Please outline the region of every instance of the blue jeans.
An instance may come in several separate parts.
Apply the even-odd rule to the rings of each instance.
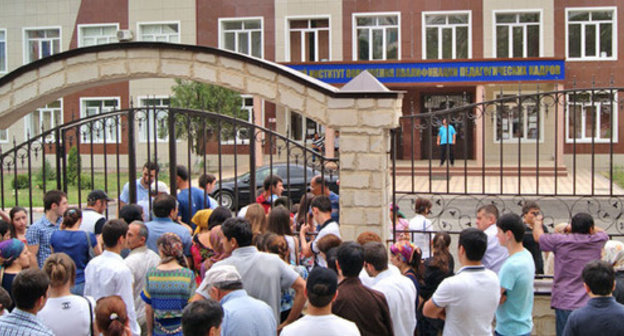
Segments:
[[[76,283],[70,290],[71,293],[75,295],[78,295],[83,296],[84,294],[85,281],[81,283]]]
[[[562,336],[567,320],[569,316],[572,312],[574,310],[570,310],[556,309],[555,307],[556,323],[556,335],[558,336]]]

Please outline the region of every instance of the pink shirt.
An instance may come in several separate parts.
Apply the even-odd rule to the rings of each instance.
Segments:
[[[589,299],[583,287],[582,272],[585,265],[590,261],[601,258],[601,252],[604,245],[609,238],[605,232],[599,232],[594,234],[581,234],[577,233],[565,234],[544,234],[540,237],[539,244],[541,251],[554,251],[555,259],[555,267],[551,304],[553,308],[565,310],[573,310],[581,307],[585,305]]]

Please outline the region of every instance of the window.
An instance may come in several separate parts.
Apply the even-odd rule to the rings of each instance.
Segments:
[[[139,36],[141,41],[154,41],[159,42],[180,43],[180,34],[179,23],[138,23]]]
[[[617,97],[605,92],[593,94],[593,99],[591,93],[582,93],[568,94],[568,107],[566,117],[567,126],[566,130],[567,142],[573,142],[576,137],[576,142],[591,142],[593,137],[595,142],[610,142],[612,128],[613,130],[613,142],[617,142],[618,137],[617,134],[617,113],[611,113],[615,110],[616,112],[618,107]]]
[[[471,33],[470,26],[471,20],[469,11],[459,13],[423,13],[423,34],[425,35],[422,40],[425,59],[463,59],[471,57]]]
[[[500,111],[500,106],[497,105],[496,122],[494,126],[495,128],[496,142],[500,142],[502,137],[503,142],[516,142],[520,139],[523,142],[533,142],[537,140],[539,134],[539,141],[543,141],[543,135],[544,115],[541,110],[538,116],[537,106],[532,102],[522,102],[522,106],[518,108],[517,100],[511,100],[503,103],[502,111]]]
[[[0,29],[0,73],[8,72],[7,71],[7,47],[6,40],[7,42],[6,30],[2,29]]]
[[[121,134],[119,133],[121,129],[121,121],[115,117],[106,118],[98,119],[91,124],[87,124],[81,127],[81,131],[84,141],[90,142],[93,135],[93,143],[102,143],[105,141],[108,143],[113,143],[117,142],[118,133],[121,141]],[[80,106],[81,118],[83,118],[112,111],[119,108],[120,104],[120,98],[80,98]]]
[[[540,43],[541,37],[540,28],[541,12],[511,13],[495,13],[495,37],[496,45],[495,49],[497,58],[513,58],[540,57],[541,53]]]
[[[79,37],[78,40],[78,46],[82,47],[112,43],[118,42],[116,34],[119,29],[119,24],[107,24],[105,25],[79,25],[78,28]]]
[[[400,38],[399,33],[400,17],[398,13],[389,15],[373,14],[354,14],[354,41],[357,41],[354,47],[354,52],[353,56],[354,60],[382,60],[399,59],[400,55]]]
[[[63,123],[62,104],[63,106],[62,100],[60,99],[50,103],[26,116],[25,121],[25,131],[26,129],[25,138],[26,140],[50,130]],[[52,134],[46,137],[46,141],[54,141],[54,135]]]
[[[600,8],[582,9],[570,8],[566,9],[567,31],[567,59],[592,60],[616,59],[617,34],[616,13],[616,7],[610,8]]]
[[[247,19],[219,19],[220,24],[219,26],[220,32],[219,47],[225,49],[244,54],[260,58],[263,58],[263,34],[262,30],[263,26],[262,18],[251,18]]]
[[[26,64],[37,60],[60,52],[61,50],[61,28],[54,28],[32,29],[28,28],[24,30],[25,39],[25,45],[24,60]]]
[[[315,133],[320,133],[320,125],[313,120],[312,119],[308,119],[296,112],[290,111],[288,117],[287,115],[288,121],[287,136],[291,139],[297,141],[304,142],[304,135],[309,140],[313,139]]]
[[[0,143],[8,143],[9,139],[8,138],[8,133],[6,129],[0,129]]]
[[[330,45],[329,28],[329,19],[294,19],[288,21],[289,27],[289,41],[290,47],[286,49],[290,52],[289,57],[290,61],[297,62],[311,62],[326,61],[330,59],[330,54],[329,49]]]
[[[168,142],[168,130],[167,126],[168,118],[168,108],[170,105],[170,98],[149,98],[143,97],[139,99],[139,106],[145,107],[145,114],[141,113],[140,117],[141,121],[139,123],[139,140],[142,142],[147,142],[149,137],[149,141],[153,143],[155,134],[158,142]],[[156,134],[153,132],[156,128]]]

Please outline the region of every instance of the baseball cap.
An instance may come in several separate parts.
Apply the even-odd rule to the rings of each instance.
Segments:
[[[108,196],[105,191],[97,189],[90,192],[88,196],[87,201],[92,202],[98,200],[114,201],[113,200],[113,199],[109,197]]]
[[[311,294],[321,297],[329,296],[333,296],[336,292],[338,283],[337,274],[332,270],[327,268],[319,267],[315,267],[310,273],[307,280],[306,287],[309,296]]]
[[[210,268],[205,274],[204,281],[208,288],[211,287],[222,288],[226,287],[230,285],[238,284],[242,284],[242,280],[241,276],[235,267],[231,265],[218,265]]]

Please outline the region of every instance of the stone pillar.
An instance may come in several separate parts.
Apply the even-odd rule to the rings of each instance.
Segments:
[[[263,122],[262,118],[263,114],[262,112],[263,108],[263,102],[262,98],[258,96],[253,96],[253,116],[254,124],[258,126],[263,126]],[[259,167],[263,165],[264,150],[262,144],[262,138],[257,138],[254,136],[250,142],[250,147],[252,144],[255,146],[256,160],[256,167]],[[264,136],[264,131],[260,133]]]
[[[397,127],[401,112],[402,96],[397,99],[329,99],[328,106],[328,114],[329,124],[340,131],[340,225],[343,238],[347,240],[354,240],[361,232],[372,231],[380,235],[384,241],[388,235],[388,219],[390,196],[390,174],[389,167],[390,129]]]
[[[325,149],[325,157],[330,158],[334,158],[335,156],[334,145],[335,131],[334,129],[330,127],[326,127],[325,130],[325,143],[324,141]]]
[[[475,159],[477,167],[482,165],[484,153],[483,152],[483,143],[486,139],[483,139],[483,130],[486,118],[485,113],[476,111],[475,113],[481,113],[480,117],[475,119],[475,143],[474,141],[475,149]],[[475,92],[475,103],[479,103],[483,101],[485,93],[485,87],[482,85],[477,85]],[[480,106],[481,110],[485,107]]]

